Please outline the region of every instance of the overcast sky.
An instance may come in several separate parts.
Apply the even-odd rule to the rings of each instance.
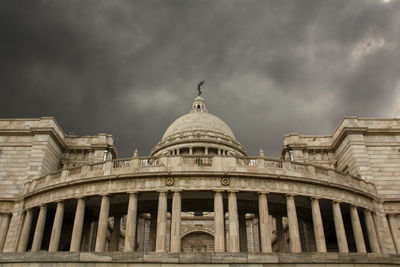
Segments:
[[[0,5],[0,117],[31,117],[54,116],[65,132],[83,135],[106,132],[114,135],[120,157],[131,156],[136,146],[144,157],[160,139],[170,123],[189,111],[192,99],[196,96],[196,83],[205,79],[204,94],[209,112],[223,119],[232,129],[240,143],[254,156],[263,147],[267,156],[278,156],[283,134],[294,132],[302,134],[331,134],[343,116],[398,117],[400,112],[400,0],[347,0],[237,1],[233,0],[129,1],[35,1],[1,0]]]

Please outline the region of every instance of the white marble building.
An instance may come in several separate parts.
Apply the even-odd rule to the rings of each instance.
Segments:
[[[261,150],[258,156],[249,156],[226,123],[208,112],[204,99],[198,95],[193,101],[189,113],[179,118],[170,125],[149,156],[141,157],[137,153],[126,159],[117,158],[112,135],[74,136],[66,135],[53,117],[44,117],[37,119],[0,119],[0,263],[9,266],[62,264],[66,266],[151,266],[174,266],[181,264],[204,266],[211,264],[218,266],[275,266],[281,264],[288,266],[310,265],[319,266],[378,266],[400,264],[400,119],[345,117],[331,135],[321,136],[284,135],[279,159],[266,158]]]

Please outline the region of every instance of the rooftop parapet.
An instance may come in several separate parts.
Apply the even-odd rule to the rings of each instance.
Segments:
[[[333,187],[338,187],[342,189],[359,193],[374,198],[376,194],[374,185],[357,177],[353,176],[330,169],[313,165],[276,159],[270,159],[263,157],[203,156],[174,156],[152,157],[130,158],[102,162],[56,172],[52,174],[35,179],[25,184],[25,195],[34,194],[50,188],[75,183],[89,182],[94,178],[99,179],[102,177],[109,179],[117,178],[121,176],[140,176],[181,175],[185,173],[199,173],[216,176],[229,175],[260,176],[260,178],[289,179],[322,185],[326,184]]]

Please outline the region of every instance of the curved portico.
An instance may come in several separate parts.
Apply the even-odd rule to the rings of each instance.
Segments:
[[[26,184],[23,228],[25,233],[18,242],[18,251],[40,250],[59,251],[136,251],[181,252],[182,233],[212,232],[215,252],[313,252],[369,252],[380,253],[379,232],[379,223],[376,219],[377,205],[374,186],[355,177],[316,166],[264,158],[241,158],[229,156],[206,157],[211,165],[205,165],[201,163],[204,156],[188,157],[189,161],[181,157],[167,156],[156,158],[134,158],[107,162],[64,171],[43,177]],[[42,242],[36,241],[34,237],[43,234]],[[47,230],[41,231],[43,224]],[[191,170],[184,170],[189,165]]]

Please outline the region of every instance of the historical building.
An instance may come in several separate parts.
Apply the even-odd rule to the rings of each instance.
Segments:
[[[291,134],[284,136],[279,159],[266,158],[261,150],[258,156],[249,156],[226,123],[208,112],[204,99],[198,95],[193,101],[190,112],[172,123],[147,157],[140,157],[136,151],[131,158],[117,158],[112,135],[78,136],[65,134],[54,118],[44,117],[37,119],[0,119],[0,252],[0,264],[11,266],[34,264],[52,266],[55,262],[65,266],[175,266],[182,263],[188,266],[274,266],[282,264],[286,266],[389,266],[400,262],[400,119],[382,119],[347,117],[342,120],[331,136],[306,136]]]

